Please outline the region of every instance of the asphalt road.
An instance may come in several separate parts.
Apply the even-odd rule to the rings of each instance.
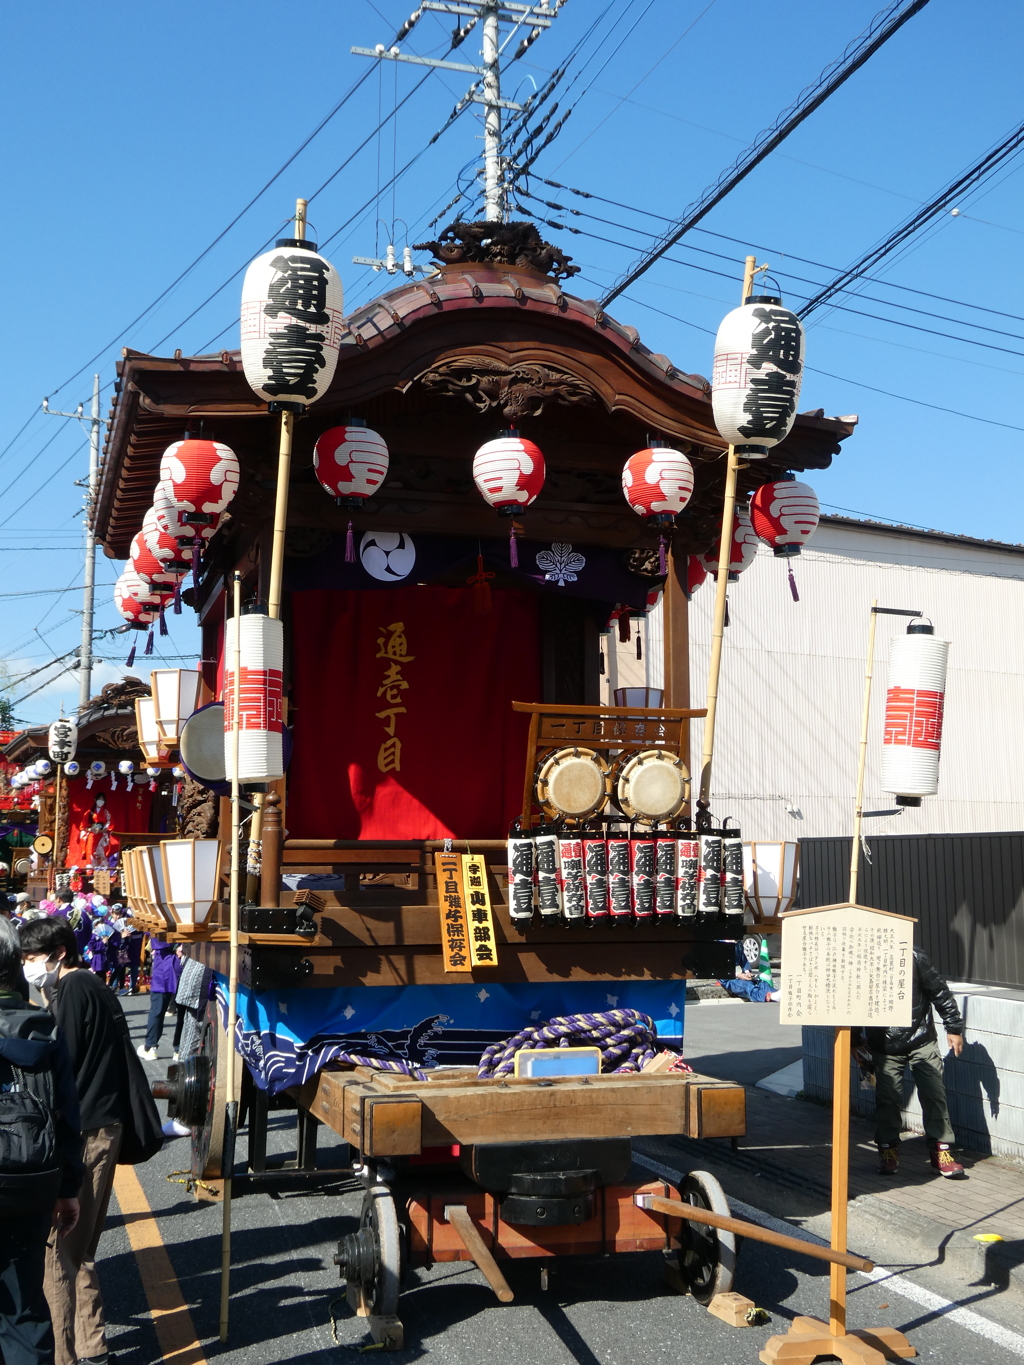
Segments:
[[[780,1006],[769,1003],[752,1003],[738,999],[726,1000],[713,999],[695,1003],[687,1002],[684,1015],[684,1056],[695,1070],[707,1075],[753,1085],[766,1076],[799,1059],[802,1054],[800,1029],[780,1024]]]
[[[827,1311],[828,1279],[825,1264],[748,1242],[741,1251],[735,1287],[771,1313],[770,1325],[735,1330],[712,1318],[698,1304],[663,1287],[658,1255],[560,1259],[547,1291],[541,1289],[538,1262],[505,1263],[515,1302],[501,1307],[474,1267],[450,1264],[412,1273],[399,1305],[408,1346],[390,1357],[396,1364],[428,1358],[440,1365],[649,1365],[750,1365],[770,1334],[783,1331],[796,1314],[820,1316]],[[198,1365],[215,1357],[233,1365],[294,1361],[342,1365],[367,1341],[362,1322],[349,1314],[332,1260],[338,1236],[354,1228],[362,1196],[344,1176],[245,1194],[234,1201],[231,1333],[226,1348],[217,1342],[222,1209],[194,1201],[174,1175],[189,1162],[186,1141],[174,1142],[136,1173],[151,1207],[200,1344],[170,1356],[177,1365]],[[934,1271],[896,1266],[901,1275],[876,1282],[850,1276],[850,1325],[892,1325],[908,1332],[923,1359],[947,1365],[1001,1365],[1024,1358],[1020,1308],[987,1287],[969,1291],[966,1314],[946,1299]],[[151,1251],[133,1251],[127,1234],[146,1224],[135,1213],[126,1222],[115,1202],[99,1250],[99,1270],[108,1309],[110,1343],[121,1365],[148,1365],[163,1358],[149,1312],[143,1274],[157,1303],[172,1302]],[[762,1046],[767,1007],[725,1006],[693,1009],[687,1021],[688,1040],[699,1034],[706,1055],[688,1049],[691,1058],[731,1055],[734,1028],[744,1034],[739,1046],[767,1058],[775,1045]],[[294,1126],[289,1114],[272,1115],[271,1151],[292,1152]],[[141,1037],[147,1001],[125,1000],[134,1036]],[[321,1166],[338,1165],[343,1153],[322,1129]],[[751,1034],[742,1019],[758,1008],[760,1029]],[[332,1341],[331,1306],[337,1314],[337,1345]],[[163,1063],[147,1066],[154,1078],[164,1073]],[[638,1168],[638,1180],[664,1174]]]

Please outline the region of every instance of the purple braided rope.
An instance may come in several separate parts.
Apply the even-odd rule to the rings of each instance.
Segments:
[[[542,1024],[525,1028],[505,1042],[491,1045],[482,1055],[478,1071],[478,1078],[489,1078],[507,1075],[513,1071],[515,1054],[521,1049],[597,1045],[602,1051],[602,1072],[622,1074],[637,1072],[655,1055],[655,1024],[649,1016],[633,1010],[612,1010],[607,1012],[556,1017]]]
[[[378,1070],[405,1075],[420,1080],[428,1079],[427,1073],[404,1061],[369,1057],[343,1051],[333,1054],[331,1061],[356,1066],[361,1066]]]

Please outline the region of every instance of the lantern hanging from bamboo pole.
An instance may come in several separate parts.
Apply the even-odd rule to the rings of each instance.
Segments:
[[[241,307],[241,353],[245,379],[256,394],[269,402],[288,402],[303,408],[321,396],[329,387],[337,365],[342,332],[343,296],[341,278],[332,264],[317,253],[315,244],[298,236],[278,240],[274,249],[255,259],[248,267],[243,284]],[[301,226],[305,232],[304,203]]]
[[[367,498],[373,495],[385,480],[389,466],[389,453],[385,440],[361,419],[350,419],[346,425],[331,428],[320,435],[314,447],[313,464],[319,482],[326,491],[335,497],[339,506],[350,512],[359,510]],[[350,517],[347,528],[345,562],[355,562],[353,524]]]
[[[546,470],[543,454],[535,443],[521,437],[518,429],[507,429],[478,449],[473,462],[473,479],[480,494],[502,516],[514,517],[534,502],[544,486]],[[517,568],[516,529],[513,522],[510,529],[510,564]]]
[[[949,642],[935,638],[933,625],[915,620],[908,626],[907,634],[893,641],[890,654],[882,755],[882,789],[895,794],[897,805],[919,806],[922,798],[937,793]]]
[[[799,555],[803,546],[811,537],[819,524],[820,508],[816,494],[810,486],[795,479],[792,474],[785,474],[774,482],[763,484],[755,491],[750,504],[750,517],[755,532],[759,538],[771,547],[776,557],[791,557]]]
[[[757,537],[752,526],[750,517],[744,508],[737,507],[734,516],[734,531],[732,540],[729,567],[729,579],[734,582],[741,572],[753,562],[757,551]],[[699,558],[702,566],[709,573],[718,574],[719,547],[717,543]]]
[[[659,572],[663,575],[667,573],[667,529],[675,525],[675,516],[684,509],[692,496],[694,481],[693,467],[686,455],[660,442],[653,442],[650,447],[634,453],[625,464],[622,474],[622,489],[627,502],[635,512],[660,529]]]
[[[223,443],[206,439],[186,438],[167,447],[160,464],[160,481],[181,515],[181,520],[188,525],[208,526],[218,519],[235,496],[239,481],[239,462],[234,452]]]
[[[795,419],[802,378],[804,350],[804,331],[798,316],[783,306],[778,295],[747,295],[744,304],[728,313],[719,326],[715,344],[712,383],[713,415],[718,432],[745,459],[762,458],[788,435]]]
[[[225,773],[230,781],[234,770],[233,717],[234,709],[236,630],[240,672],[240,721],[238,779],[240,783],[260,783],[277,780],[284,775],[282,739],[283,622],[255,613],[228,620],[225,642],[224,707]]]

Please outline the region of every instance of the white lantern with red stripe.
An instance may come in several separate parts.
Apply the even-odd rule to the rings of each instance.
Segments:
[[[332,264],[317,253],[313,242],[286,237],[248,266],[243,285],[241,309],[241,355],[246,380],[255,393],[267,401],[303,408],[326,392],[335,373],[343,329],[343,296],[341,278]]]
[[[513,517],[534,502],[543,488],[546,470],[543,454],[534,443],[521,437],[517,429],[508,429],[478,449],[473,462],[473,477],[478,491],[499,515]],[[510,560],[514,568],[518,566],[514,526],[510,533]]]
[[[758,540],[746,509],[737,507],[735,513],[733,534],[729,567],[729,577],[733,582],[742,571],[752,563],[756,555]],[[700,563],[707,572],[717,575],[720,543],[716,541],[715,545],[699,558]]]
[[[767,483],[758,488],[751,499],[750,510],[752,524],[757,537],[772,547],[775,557],[792,557],[800,554],[802,545],[808,541],[816,529],[820,519],[820,507],[814,490],[807,484],[798,481],[790,473],[771,483]]]
[[[232,780],[234,772],[234,717],[236,641],[239,649],[240,680],[238,781],[242,783],[258,783],[276,780],[283,776],[282,723],[283,625],[280,620],[256,613],[229,619],[225,636],[224,703],[224,748],[226,779]]]
[[[935,638],[933,625],[915,620],[908,628],[907,634],[894,640],[890,654],[882,756],[882,788],[896,795],[898,805],[919,806],[922,797],[934,795],[937,790],[949,642]]]
[[[133,626],[141,628],[156,621],[163,607],[172,595],[169,591],[157,588],[143,580],[133,568],[125,568],[114,587],[114,601],[119,614]]]
[[[794,423],[802,379],[804,350],[804,330],[798,317],[783,305],[777,295],[751,296],[722,320],[716,337],[712,378],[712,399],[714,419],[719,433],[747,459],[765,457],[769,449],[785,439]]]
[[[160,468],[160,480],[179,512],[184,523],[192,525],[209,525],[220,516],[234,498],[239,482],[239,464],[236,454],[227,446],[215,440],[186,438],[169,446],[162,457]]]

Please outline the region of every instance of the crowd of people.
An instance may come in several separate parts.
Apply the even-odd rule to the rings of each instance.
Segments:
[[[34,906],[26,895],[0,896],[0,1348],[4,1365],[114,1365],[106,1340],[102,1299],[95,1261],[118,1164],[135,1164],[156,1154],[165,1140],[188,1132],[174,1121],[161,1125],[139,1057],[155,1061],[167,1011],[175,1010],[174,1059],[185,1015],[174,1001],[183,961],[175,944],[147,943],[123,907],[99,895],[65,892]],[[133,1046],[119,998],[150,989],[151,1002],[145,1042]]]

